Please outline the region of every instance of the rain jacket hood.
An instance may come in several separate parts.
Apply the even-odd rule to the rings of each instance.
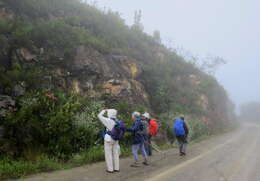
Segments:
[[[108,118],[116,118],[117,116],[117,110],[113,109],[109,109],[108,108],[107,113]]]

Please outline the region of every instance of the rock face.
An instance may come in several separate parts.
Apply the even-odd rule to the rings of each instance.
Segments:
[[[21,56],[21,59],[27,62],[36,61],[36,55],[33,55],[29,50],[25,48],[21,48],[19,51],[19,55]]]
[[[61,67],[58,67],[55,72],[57,78],[56,85],[59,85],[65,89],[69,89],[75,92],[85,95],[93,97],[105,95],[111,95],[116,98],[127,101],[133,104],[149,104],[148,95],[139,79],[143,72],[141,67],[136,60],[131,59],[127,56],[111,55],[103,55],[96,51],[96,50],[81,46],[77,50],[77,52],[73,62],[70,66],[65,69]]]

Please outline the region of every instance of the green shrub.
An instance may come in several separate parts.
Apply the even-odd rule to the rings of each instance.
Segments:
[[[205,123],[203,121],[199,120],[188,120],[187,123],[190,130],[189,139],[191,141],[197,140],[204,136],[208,136],[210,134],[209,129]]]
[[[100,140],[101,139],[100,132],[104,130],[104,126],[102,124],[98,119],[97,116],[100,111],[104,106],[104,102],[92,101],[87,101],[80,107],[82,107],[80,112],[75,115],[74,122],[75,125],[74,129],[74,138],[73,143],[75,146],[77,150],[85,149],[89,149],[96,144],[96,142]]]
[[[97,145],[99,146],[93,146],[90,148],[79,153],[73,155],[72,159],[69,162],[74,165],[79,165],[91,163],[104,160],[104,147],[101,145]]]
[[[90,150],[93,146],[102,144],[103,140],[100,134],[105,128],[98,119],[97,116],[100,110],[104,107],[104,103],[102,102],[83,99],[75,95],[66,94],[59,91],[45,91],[39,92],[35,91],[27,94],[17,99],[18,110],[9,114],[3,121],[2,125],[5,127],[5,135],[1,141],[0,152],[14,158],[24,158],[28,160],[36,160],[44,154],[66,160],[70,158],[74,153],[78,153],[83,150]],[[119,119],[123,120],[127,123],[128,127],[132,126],[131,115],[133,110],[144,111],[144,107],[142,106],[135,107],[124,103],[119,103],[112,106],[119,110]],[[122,145],[129,145],[132,139],[131,134],[127,133],[122,141],[121,140]]]
[[[43,148],[42,151],[50,155],[58,156],[59,158],[68,157],[75,151],[76,151],[73,144],[73,124],[74,116],[81,104],[75,95],[67,95],[59,92],[51,93],[47,91],[42,92],[32,92],[18,99],[18,103],[19,109],[15,112],[10,114],[4,119],[3,124],[5,128],[4,142],[9,143],[8,147],[12,149],[13,156],[18,157],[25,156],[24,154],[30,149],[34,150],[34,148]],[[2,147],[1,151],[8,154],[10,150],[6,150]]]

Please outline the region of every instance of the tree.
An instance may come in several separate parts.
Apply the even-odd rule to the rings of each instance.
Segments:
[[[205,58],[202,63],[201,68],[202,70],[211,75],[214,75],[219,67],[222,65],[227,63],[225,59],[221,57],[217,56],[216,57],[212,56],[209,56]]]
[[[134,23],[132,27],[132,28],[136,30],[143,31],[144,28],[141,22],[142,15],[142,11],[140,10],[137,11],[136,9],[134,16]]]
[[[156,43],[161,44],[161,38],[160,31],[156,30],[155,30],[153,34],[153,37]]]

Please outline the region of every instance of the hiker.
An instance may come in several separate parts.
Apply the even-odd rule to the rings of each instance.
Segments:
[[[180,156],[185,156],[186,154],[187,141],[188,133],[189,135],[189,130],[187,126],[187,125],[184,120],[184,116],[181,116],[180,119],[177,119],[174,121],[173,130],[176,136],[176,138],[179,144],[179,148]]]
[[[104,134],[104,145],[105,157],[107,168],[107,172],[109,173],[118,172],[120,171],[119,166],[119,153],[120,155],[119,139],[121,139],[124,133],[124,124],[122,121],[118,121],[117,118],[117,110],[113,109],[108,109],[106,110],[102,110],[98,115],[98,117],[103,124],[106,128],[106,132]],[[106,112],[108,117],[103,117]]]
[[[142,155],[144,158],[143,164],[146,165],[148,165],[147,153],[146,153],[144,145],[145,139],[144,135],[142,134],[143,128],[143,126],[141,122],[141,116],[139,112],[136,112],[132,113],[132,119],[134,122],[132,128],[129,128],[126,130],[132,133],[133,143],[132,147],[132,151],[134,158],[135,162],[130,166],[135,167],[139,167],[140,165],[138,157],[138,151],[141,150]]]
[[[150,114],[146,112],[142,115],[143,117],[147,122],[148,124],[148,132],[147,141],[145,145],[146,151],[146,153],[149,155],[147,156],[152,156],[152,150],[151,141],[152,137],[157,135],[158,129],[158,125],[156,120],[154,119],[150,119]]]

